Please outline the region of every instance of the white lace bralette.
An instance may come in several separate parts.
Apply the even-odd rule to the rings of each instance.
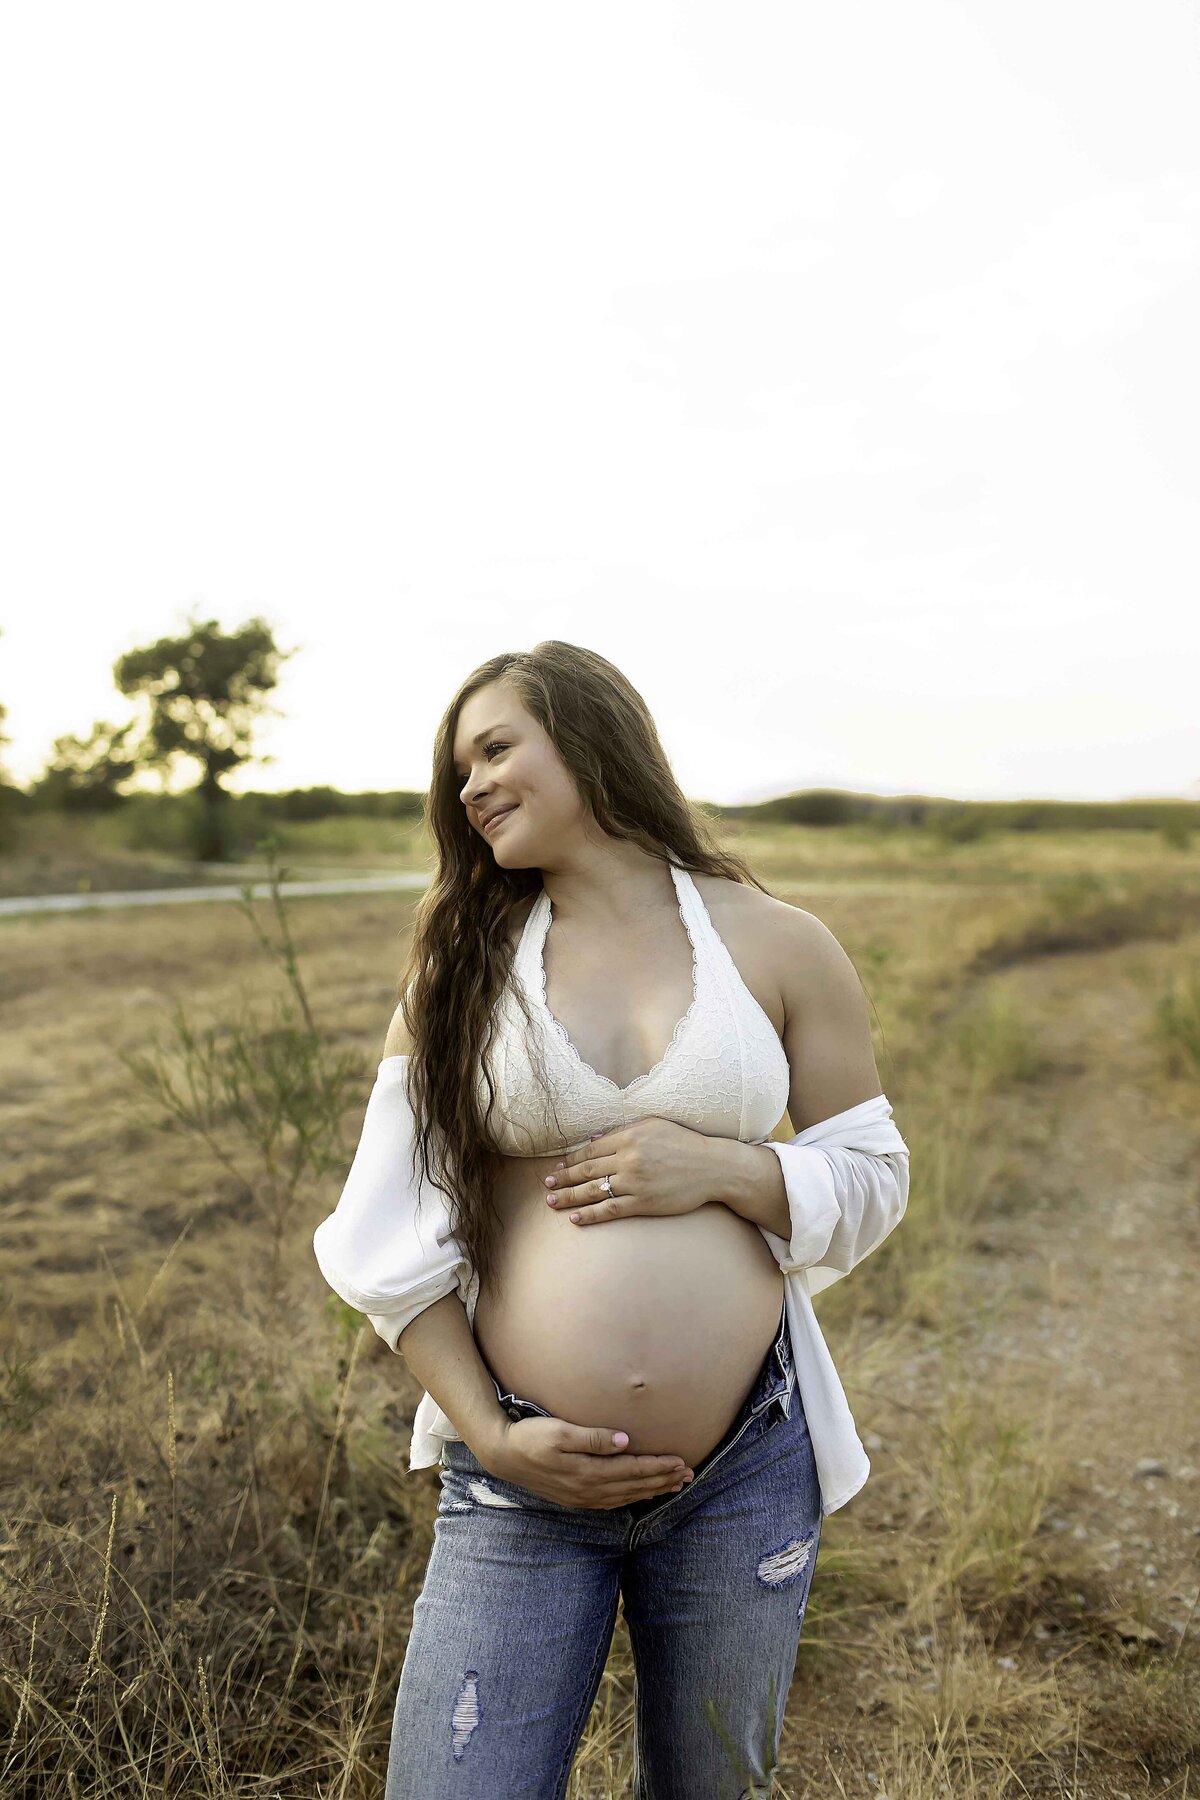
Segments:
[[[553,911],[544,887],[528,913],[506,984],[495,1005],[493,1037],[485,1060],[497,1094],[488,1125],[495,1147],[507,1155],[540,1156],[580,1147],[591,1135],[651,1114],[671,1119],[705,1134],[761,1143],[769,1138],[787,1108],[790,1082],[788,1062],[774,1025],[746,985],[712,921],[690,873],[671,862],[671,872],[693,955],[693,998],[658,1063],[623,1088],[582,1060],[562,1025],[548,1010],[543,950]],[[537,1045],[531,1042],[530,1026],[512,989],[521,984],[535,1025]],[[490,1100],[482,1068],[476,1086],[485,1114]]]

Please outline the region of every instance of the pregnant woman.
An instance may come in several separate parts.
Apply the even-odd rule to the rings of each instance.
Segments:
[[[811,1307],[811,1292],[849,1270],[893,1229],[908,1200],[907,1151],[879,1087],[863,994],[849,959],[817,918],[767,895],[740,857],[722,851],[677,785],[644,702],[617,668],[587,649],[553,641],[484,663],[453,698],[438,733],[426,812],[439,868],[416,913],[409,986],[395,1012],[346,1189],[313,1241],[324,1276],[400,1352],[425,1390],[414,1424],[410,1468],[438,1463],[441,1489],[431,1552],[398,1685],[385,1800],[501,1800],[520,1794],[562,1800],[623,1602],[635,1663],[635,1795],[644,1800],[731,1800],[770,1783],[824,1517],[860,1488],[870,1468]],[[767,1142],[786,1111],[798,1137]]]

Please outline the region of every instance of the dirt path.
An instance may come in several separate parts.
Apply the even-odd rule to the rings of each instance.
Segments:
[[[965,1734],[974,1747],[1003,1743],[1031,1800],[1067,1795],[1099,1800],[1192,1792],[1139,1773],[1136,1754],[1086,1751],[1087,1721],[1106,1711],[1113,1674],[1143,1647],[1169,1657],[1186,1628],[1190,1644],[1200,1635],[1200,1615],[1189,1620],[1200,1580],[1200,1318],[1195,1296],[1200,1234],[1200,1086],[1165,1082],[1147,1027],[1153,1003],[1184,951],[1178,943],[1137,944],[1035,960],[987,978],[1008,991],[1044,1063],[1036,1079],[1007,1086],[992,1103],[1002,1153],[955,1281],[967,1287],[955,1380],[985,1408],[994,1393],[1002,1410],[1036,1424],[1051,1409],[1055,1444],[1070,1472],[1041,1527],[1063,1541],[1047,1558],[1056,1567],[1081,1559],[1080,1611],[1063,1622],[1034,1607],[1029,1627],[995,1657],[995,1693],[974,1687],[984,1707]],[[926,1729],[900,1721],[903,1740],[934,1740],[934,1720],[961,1732],[964,1693],[948,1690],[933,1649],[919,1642],[891,1664],[871,1648],[870,1633],[832,1621],[831,1636],[858,1639],[860,1654],[803,1661],[791,1697],[780,1773],[789,1794],[929,1794],[922,1750],[899,1766],[893,1736],[903,1701],[928,1708]],[[946,1372],[938,1330],[914,1327],[908,1342],[854,1408],[873,1461],[873,1478],[853,1505],[866,1542],[906,1564],[926,1534],[919,1471],[930,1464]],[[1083,1754],[1062,1743],[1041,1761],[1032,1753],[1054,1717],[1077,1701],[1085,1722]],[[1027,1694],[1051,1666],[1062,1700],[1044,1715],[1003,1697],[1007,1680]]]
[[[236,901],[241,897],[244,885],[249,885],[256,900],[270,899],[270,884],[258,875],[246,878],[245,884],[221,883],[211,880],[201,886],[149,887],[138,889],[92,889],[88,887],[68,893],[22,894],[0,898],[0,919],[52,912],[73,912],[121,909],[131,906],[153,906]],[[280,882],[280,893],[286,902],[299,897],[419,890],[429,885],[430,877],[425,871],[401,871],[358,875],[333,875]]]
[[[1161,1052],[1148,1037],[1153,1002],[1180,956],[1179,945],[1138,943],[1103,952],[1055,957],[1008,972],[1005,982],[1032,1023],[1048,1066],[1041,1077],[1011,1093],[1012,1162],[1025,1203],[989,1211],[978,1258],[982,1280],[1006,1284],[1004,1313],[975,1346],[975,1366],[983,1380],[998,1358],[1026,1369],[1030,1394],[1052,1382],[1060,1398],[1060,1427],[1077,1459],[1079,1480],[1050,1523],[1093,1545],[1107,1574],[1114,1613],[1143,1614],[1172,1651],[1196,1597],[1200,1546],[1200,1310],[1195,1301],[1200,1252],[1200,1083],[1164,1080]]]

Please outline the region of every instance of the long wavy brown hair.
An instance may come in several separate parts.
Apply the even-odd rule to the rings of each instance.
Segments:
[[[412,1044],[407,1078],[423,1177],[445,1193],[453,1232],[484,1286],[493,1275],[499,1223],[491,1196],[501,1160],[486,1129],[495,1091],[488,1074],[489,1106],[481,1109],[477,1084],[492,1037],[494,1007],[508,977],[513,954],[509,919],[524,899],[542,887],[541,870],[502,868],[466,816],[452,750],[461,706],[476,690],[503,678],[542,726],[602,831],[693,872],[714,874],[766,889],[740,856],[720,848],[705,815],[683,796],[645,702],[624,674],[595,651],[552,638],[525,652],[501,653],[480,664],[460,686],[438,726],[423,817],[437,852],[437,869],[415,912],[412,941],[400,1002]]]

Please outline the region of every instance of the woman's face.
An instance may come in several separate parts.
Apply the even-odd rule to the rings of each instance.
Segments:
[[[508,868],[545,867],[554,863],[556,851],[581,828],[585,810],[574,781],[542,726],[525,708],[513,687],[499,679],[469,696],[460,709],[454,737],[454,767],[469,822],[489,846],[497,863]]]

